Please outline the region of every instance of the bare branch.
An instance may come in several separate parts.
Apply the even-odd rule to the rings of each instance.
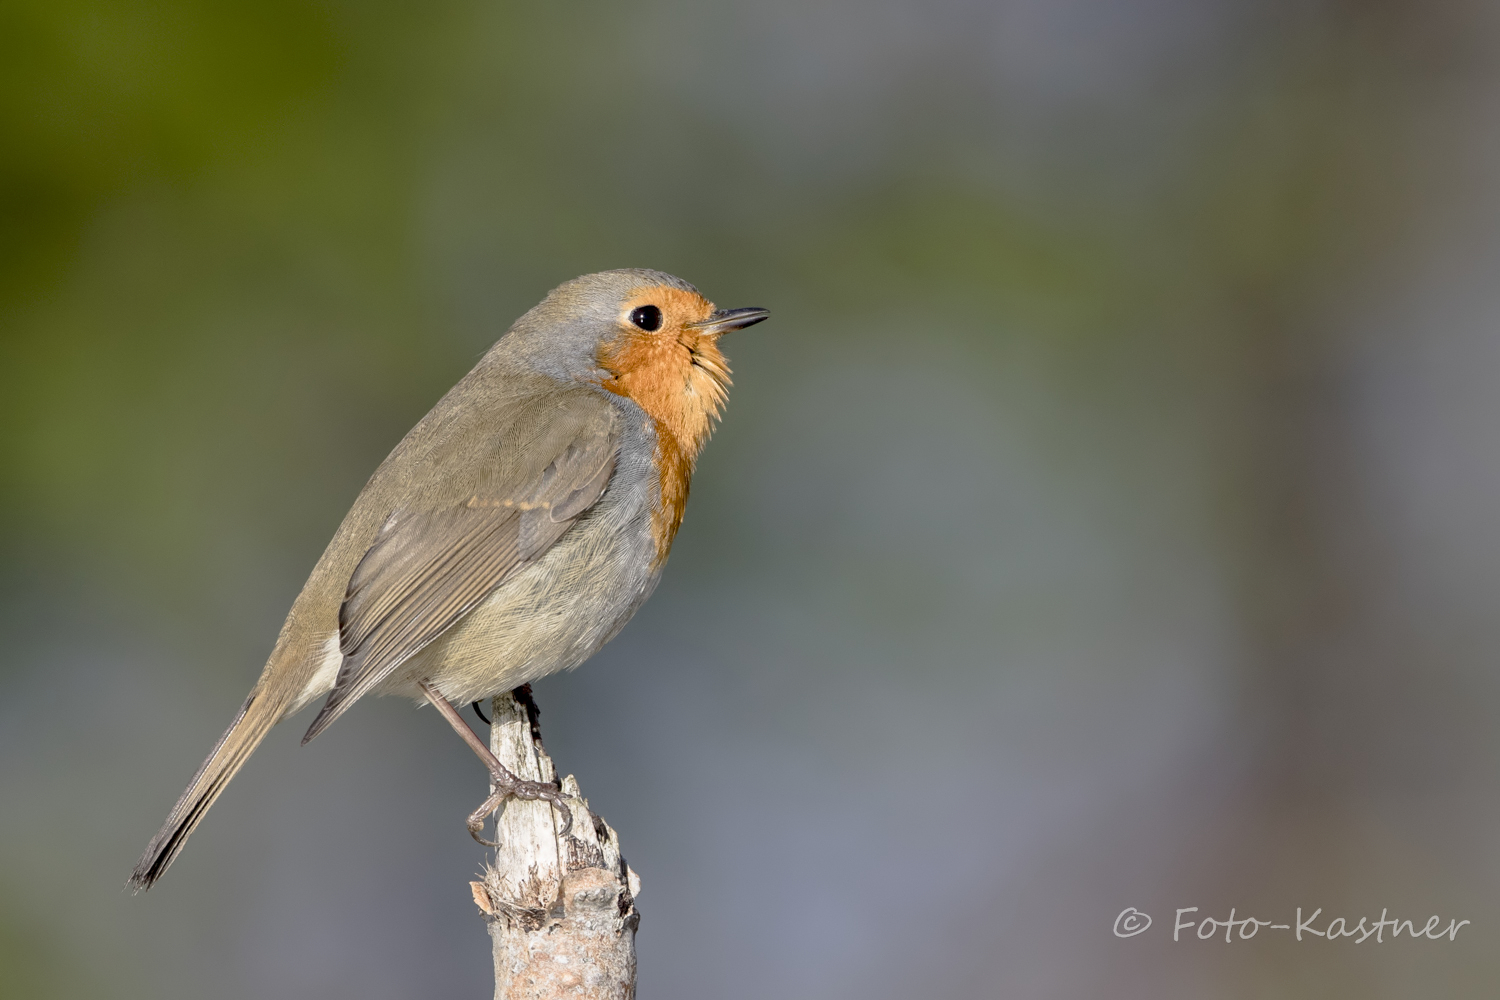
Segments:
[[[621,857],[616,833],[590,810],[571,774],[561,784],[574,818],[570,832],[563,837],[559,813],[548,802],[506,799],[498,815],[495,857],[480,881],[470,883],[475,901],[483,913],[492,939],[497,1000],[625,1000],[635,997],[634,937],[640,918],[633,901],[640,888],[639,879]],[[494,698],[490,750],[508,769],[525,780],[556,781],[554,766],[542,747],[529,695],[523,688],[521,699],[509,694]]]

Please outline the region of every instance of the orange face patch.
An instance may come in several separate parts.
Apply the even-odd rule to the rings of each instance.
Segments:
[[[695,331],[690,325],[707,320],[716,308],[700,295],[667,285],[645,287],[622,306],[619,336],[601,346],[599,363],[609,374],[602,387],[637,402],[653,422],[657,437],[656,464],[661,476],[661,503],[652,518],[658,563],[665,559],[684,514],[694,462],[707,440],[726,400],[731,377],[727,362],[717,346],[717,334]],[[661,312],[660,327],[646,331],[630,321],[634,310],[653,306]]]

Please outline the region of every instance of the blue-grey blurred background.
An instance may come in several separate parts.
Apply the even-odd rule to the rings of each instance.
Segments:
[[[0,994],[7,998],[384,998],[488,996],[489,946],[466,884],[483,860],[461,822],[486,789],[482,768],[431,712],[371,699],[305,749],[301,721],[273,732],[157,890],[135,898],[121,890],[132,863],[257,675],[291,599],[364,480],[395,442],[521,312],[565,278],[606,267],[649,266],[680,273],[722,306],[767,305],[774,319],[727,342],[737,383],[660,591],[619,639],[578,672],[536,685],[549,749],[614,826],[641,877],[640,996],[647,998],[1479,997],[1500,975],[1500,674],[1500,10],[1482,0],[838,0],[604,3],[13,0],[0,9]],[[1454,942],[1170,941],[1176,908],[1205,916],[1395,916],[1471,920]],[[1155,917],[1148,934],[1118,939],[1113,922],[1130,905]]]

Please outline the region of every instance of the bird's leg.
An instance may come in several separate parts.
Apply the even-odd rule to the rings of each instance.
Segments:
[[[419,684],[433,705],[489,770],[495,790],[485,802],[468,817],[466,825],[472,837],[481,844],[493,847],[499,844],[482,839],[480,834],[486,817],[493,813],[507,797],[514,797],[525,800],[547,800],[561,813],[563,821],[561,835],[566,835],[571,830],[572,820],[571,811],[564,800],[558,784],[521,779],[503,765],[477,736],[444,695],[429,682],[423,681]]]

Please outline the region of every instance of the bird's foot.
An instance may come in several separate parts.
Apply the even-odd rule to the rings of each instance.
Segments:
[[[466,825],[472,837],[481,844],[493,847],[499,844],[482,839],[481,833],[485,818],[495,812],[508,797],[526,800],[546,800],[561,813],[563,820],[561,835],[568,835],[572,826],[572,813],[565,801],[559,784],[522,779],[506,768],[474,733],[455,708],[429,680],[418,682],[432,704],[489,770],[494,790],[488,799],[468,817]],[[529,700],[529,689],[517,689],[525,691]]]
[[[572,816],[558,783],[532,781],[520,778],[496,761],[490,766],[491,778],[496,790],[467,818],[466,825],[471,837],[484,846],[496,847],[499,843],[486,840],[482,837],[483,826],[487,817],[494,813],[506,799],[512,797],[527,801],[545,800],[558,810],[563,821],[559,836],[566,836],[572,829]]]

